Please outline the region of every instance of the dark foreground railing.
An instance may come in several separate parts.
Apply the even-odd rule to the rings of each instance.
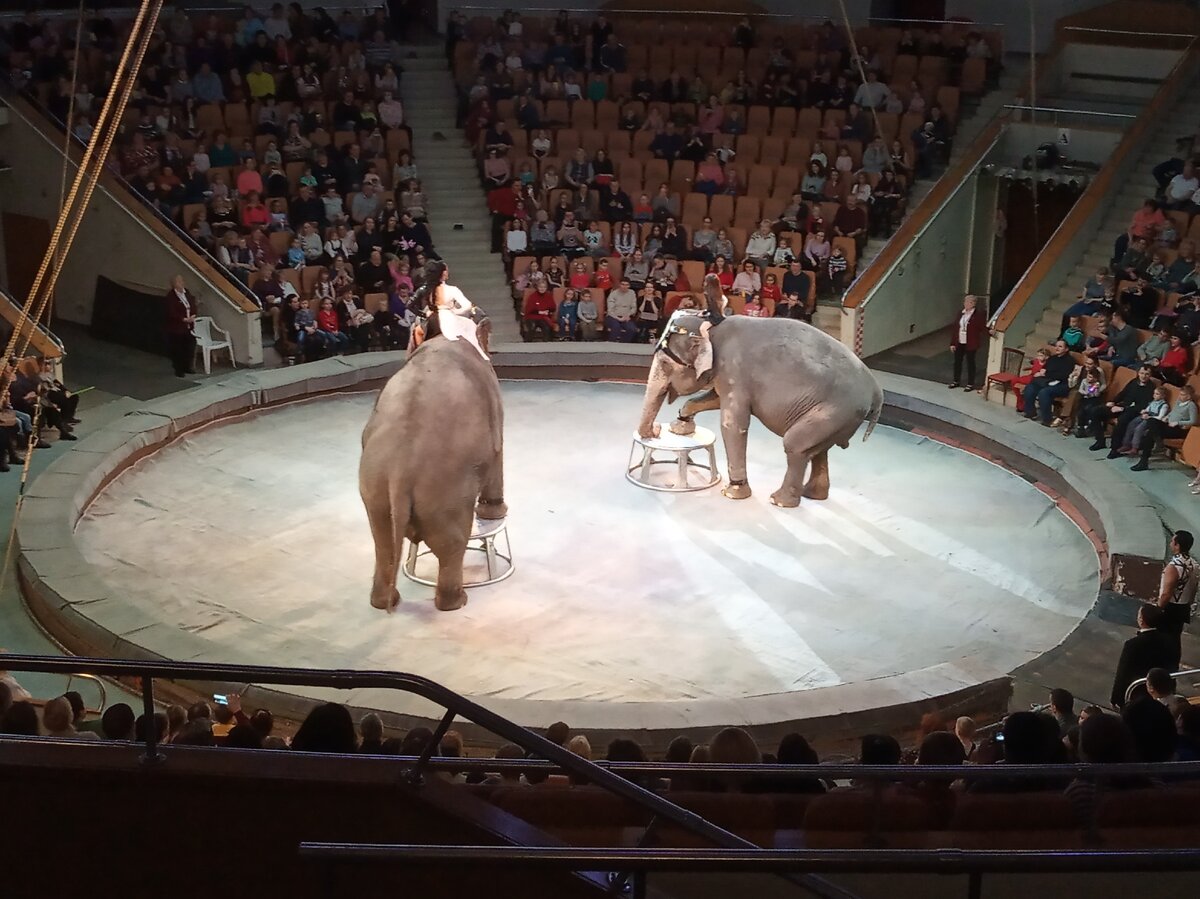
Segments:
[[[613,892],[644,899],[650,873],[837,874],[916,874],[967,875],[968,899],[981,899],[983,875],[991,873],[1052,874],[1061,873],[1187,872],[1200,870],[1200,849],[1085,851],[959,850],[953,849],[857,850],[760,849],[750,850],[557,848],[526,847],[389,845],[350,843],[300,843],[299,853],[320,865],[323,896],[340,896],[336,878],[338,868],[370,865],[444,865],[527,869],[533,871],[622,871],[629,876],[612,878]]]

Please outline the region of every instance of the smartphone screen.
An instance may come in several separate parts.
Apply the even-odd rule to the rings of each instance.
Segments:
[[[212,698],[214,702],[215,702],[221,705],[228,705],[228,699],[226,695],[222,694],[213,694]]]

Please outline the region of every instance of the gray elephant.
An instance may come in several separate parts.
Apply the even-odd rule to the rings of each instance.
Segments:
[[[503,497],[503,412],[499,383],[492,365],[468,340],[434,336],[417,346],[401,370],[383,387],[363,433],[359,483],[375,546],[375,566],[371,606],[392,611],[401,599],[395,586],[405,538],[426,544],[440,563],[434,603],[439,610],[448,611],[462,607],[468,599],[463,588],[463,558],[475,518],[500,519],[508,513]],[[478,326],[479,341],[485,349],[490,328],[485,319]]]
[[[694,431],[693,416],[700,411],[719,409],[721,429],[728,462],[729,482],[722,492],[732,500],[751,496],[746,470],[747,432],[752,414],[783,440],[788,466],[782,486],[770,497],[774,505],[796,507],[803,497],[823,501],[829,494],[828,451],[834,445],[845,447],[864,419],[869,421],[864,441],[875,426],[882,408],[883,392],[866,366],[849,350],[817,328],[800,321],[732,316],[712,326],[707,315],[680,313],[671,319],[651,365],[638,432],[643,437],[659,436],[660,426],[654,422],[663,401],[707,390],[685,403],[670,430],[683,435]],[[804,480],[810,462],[811,474]]]

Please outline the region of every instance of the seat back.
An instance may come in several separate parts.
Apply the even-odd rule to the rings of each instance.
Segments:
[[[214,344],[211,327],[214,320],[209,316],[197,316],[193,325],[193,332],[198,346],[202,347],[211,346]]]

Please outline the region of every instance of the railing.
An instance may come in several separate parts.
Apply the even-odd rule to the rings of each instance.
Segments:
[[[1037,290],[1057,272],[1063,277],[1073,268],[1083,241],[1090,242],[1091,234],[1083,231],[1087,222],[1095,216],[1103,215],[1114,200],[1114,185],[1134,162],[1134,152],[1143,142],[1152,127],[1160,122],[1168,104],[1174,101],[1183,87],[1185,80],[1193,75],[1198,61],[1195,38],[1193,39],[1153,98],[1121,141],[1101,171],[1090,183],[1039,253],[1037,257],[994,314],[989,325],[992,331],[1003,333],[1009,329]],[[1058,289],[1061,277],[1052,284],[1053,291]]]
[[[1132,698],[1134,691],[1139,687],[1144,686],[1147,682],[1147,677],[1142,677],[1130,683],[1126,690],[1124,699],[1127,704]],[[1189,668],[1170,673],[1172,678],[1191,676],[1200,674],[1200,668]]]
[[[1137,119],[1136,115],[1132,114],[1090,110],[1085,110],[1066,108],[1023,105],[1019,104],[1006,104],[1002,108],[1008,110],[1030,111],[1039,113],[1064,114],[1120,119]]]
[[[1140,872],[1155,871],[1184,872],[1200,870],[1200,849],[1084,851],[962,850],[952,849],[854,850],[770,849],[736,850],[565,848],[473,846],[439,846],[304,842],[299,845],[299,855],[321,864],[322,895],[333,897],[344,895],[334,879],[335,866],[351,864],[458,865],[561,871],[617,870],[632,875],[628,880],[614,880],[614,892],[626,892],[634,899],[645,899],[651,872],[818,874],[912,874],[967,875],[969,899],[980,899],[983,877],[987,873],[1035,873]]]
[[[219,263],[207,250],[198,244],[174,221],[135,190],[121,174],[105,160],[101,173],[101,179],[110,179],[122,188],[125,199],[136,204],[133,208],[150,214],[142,219],[156,229],[167,244],[183,244],[180,248],[195,255],[199,264],[195,267],[211,280],[224,287],[223,295],[244,312],[250,313],[262,310],[252,291]],[[66,126],[47,109],[34,94],[28,91],[18,92],[4,80],[0,80],[0,97],[12,108],[17,103],[27,104],[37,116],[45,120],[61,135],[67,132]],[[81,160],[74,154],[82,154],[87,144],[71,131],[72,162],[78,164]]]
[[[21,332],[29,334],[29,345],[37,355],[56,363],[65,356],[65,349],[60,340],[41,323],[34,323],[31,328],[32,319],[27,316]],[[0,316],[10,323],[15,328],[22,315],[23,303],[19,302],[5,290],[0,289]]]
[[[446,710],[423,753],[407,775],[410,781],[419,784],[439,744],[458,716],[475,724],[574,775],[638,805],[659,818],[725,848],[754,849],[755,845],[613,772],[600,767],[432,681],[416,675],[396,672],[304,669],[191,662],[46,657],[14,654],[2,656],[7,671],[30,671],[46,673],[85,673],[100,676],[140,679],[143,713],[151,720],[155,712],[153,679],[157,677],[351,689],[396,689],[422,698]],[[797,884],[823,899],[854,899],[854,895],[810,875],[797,879]],[[146,763],[153,764],[159,760],[156,728],[145,727]]]

